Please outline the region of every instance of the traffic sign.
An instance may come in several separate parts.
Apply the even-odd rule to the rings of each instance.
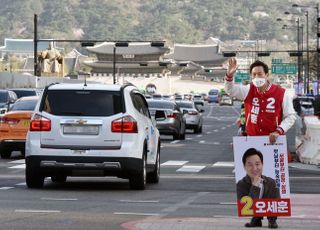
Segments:
[[[297,68],[296,64],[290,63],[283,63],[279,64],[272,64],[272,74],[296,74],[297,72]]]
[[[250,79],[249,73],[247,72],[236,72],[235,77],[235,82],[239,83],[242,82],[243,82]]]

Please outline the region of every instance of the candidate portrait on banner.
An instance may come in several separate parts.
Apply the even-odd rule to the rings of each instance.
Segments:
[[[233,138],[235,169],[237,196],[238,216],[291,216],[289,176],[288,171],[287,151],[286,136],[279,136],[275,144],[270,144],[268,136],[249,136],[243,137],[239,136]]]

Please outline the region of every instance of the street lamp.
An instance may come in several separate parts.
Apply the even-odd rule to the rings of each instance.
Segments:
[[[317,80],[318,82],[317,86],[317,90],[316,94],[319,94],[319,90],[320,72],[320,68],[319,53],[320,49],[319,42],[320,37],[319,24],[320,20],[319,9],[319,3],[318,3],[314,6],[309,6],[294,4],[292,4],[292,7],[299,8],[312,8],[316,10],[317,26],[317,60]],[[307,24],[308,22],[308,11],[306,11],[307,15],[306,13],[307,19]],[[308,24],[307,26],[307,32],[308,30]],[[309,90],[309,87],[308,88]]]
[[[302,81],[301,80],[301,61],[302,55],[303,45],[301,46],[301,43],[304,44],[303,43],[303,24],[300,25],[300,19],[298,16],[297,19],[295,21],[297,24],[297,52],[291,52],[289,53],[290,57],[297,57],[298,75],[298,82]],[[289,27],[288,25],[284,25],[283,24],[282,29],[295,29],[295,27]],[[282,20],[281,18],[277,18],[277,21],[281,22],[285,20]],[[301,28],[301,32],[302,36],[300,36],[300,30]],[[287,14],[291,14],[288,12],[284,13]],[[301,37],[301,42],[300,44],[300,39]]]

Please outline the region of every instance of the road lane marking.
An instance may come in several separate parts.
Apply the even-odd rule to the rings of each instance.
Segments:
[[[13,212],[24,213],[59,213],[62,211],[58,210],[34,210],[30,209],[30,210],[25,209],[27,210],[23,209],[18,209]]]
[[[214,132],[218,132],[220,130],[215,129]]]
[[[202,139],[200,142],[199,140],[199,144],[201,144],[205,143],[204,139],[203,141]]]
[[[57,201],[78,201],[78,199],[76,198],[56,198],[44,197],[40,199],[42,200]]]
[[[158,216],[161,214],[157,213],[143,213],[127,212],[115,212],[112,214],[117,215],[130,215],[145,216]]]
[[[0,187],[0,190],[6,190],[13,189],[15,187]]]
[[[120,200],[120,202],[131,203],[159,203],[159,201],[157,200]]]
[[[215,163],[211,166],[214,167],[234,167],[234,162],[222,162],[219,161]]]
[[[181,166],[189,162],[187,161],[167,161],[163,163],[162,162],[161,166]]]
[[[17,165],[9,167],[11,169],[25,169],[26,165],[25,167],[25,164],[21,164]]]
[[[197,135],[197,137],[202,137],[204,135],[199,134],[201,135]]]
[[[8,163],[13,164],[24,164],[25,163],[25,159],[20,159],[22,160],[16,160],[8,162]]]
[[[207,132],[207,134],[211,134],[213,132],[208,131],[210,132]]]
[[[186,140],[192,140],[194,138],[186,138]]]
[[[220,142],[213,142],[214,145],[220,145]]]
[[[175,144],[180,142],[180,140],[175,140],[169,143],[174,144]]]
[[[235,205],[238,203],[234,202],[221,202],[218,204],[223,205]]]
[[[207,166],[196,166],[188,165],[184,165],[184,166],[180,168],[177,170],[175,171],[180,172],[198,172],[202,170],[202,169],[206,167]]]
[[[16,186],[26,186],[26,182],[24,182],[16,184]]]
[[[226,127],[221,127],[222,130],[226,129]]]

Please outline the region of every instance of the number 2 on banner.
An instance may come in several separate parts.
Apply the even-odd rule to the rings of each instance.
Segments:
[[[240,202],[241,204],[245,204],[241,210],[241,215],[246,216],[252,215],[254,214],[253,211],[252,207],[253,203],[253,202],[252,198],[248,196],[245,196],[241,198]]]

